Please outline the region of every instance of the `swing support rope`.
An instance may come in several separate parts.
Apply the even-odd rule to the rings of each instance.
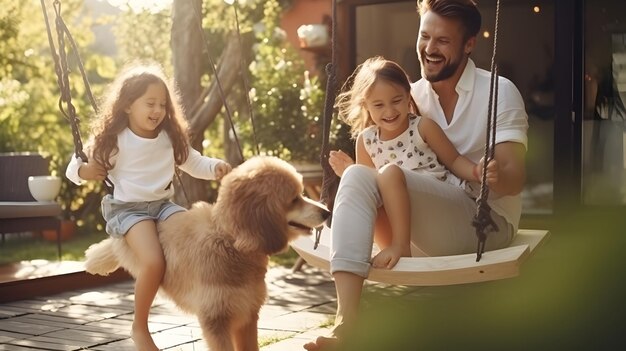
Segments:
[[[81,158],[86,163],[88,159],[83,150],[83,145],[81,140],[79,127],[80,121],[76,113],[76,110],[72,102],[71,91],[69,80],[69,70],[65,46],[66,35],[75,53],[78,52],[77,46],[66,25],[61,15],[61,1],[55,0],[53,3],[55,14],[55,22],[58,44],[58,54],[55,46],[45,4],[45,0],[40,0],[46,26],[48,39],[54,63],[55,70],[57,77],[57,83],[60,89],[59,108],[66,119],[70,122],[75,148],[75,152],[76,156]],[[95,111],[98,112],[82,62],[76,53],[76,60],[85,84],[88,97]]]
[[[76,112],[76,109],[72,102],[71,89],[69,78],[70,71],[67,60],[65,41],[66,37],[69,42],[74,53],[77,65],[81,74],[87,95],[92,107],[97,114],[98,108],[92,93],[85,69],[79,54],[77,45],[63,19],[61,13],[61,0],[56,0],[52,3],[55,13],[55,23],[58,45],[58,53],[55,45],[45,3],[45,0],[40,0],[46,28],[48,40],[52,55],[60,94],[58,106],[62,114],[70,123],[73,139],[75,155],[80,158],[83,162],[87,162],[88,158],[84,150],[79,128],[80,120]],[[104,179],[103,184],[109,193],[113,193],[113,183],[107,178]]]
[[[490,161],[494,159],[497,116],[498,80],[496,59],[497,53],[497,41],[499,21],[500,0],[496,0],[496,6],[494,32],[493,51],[491,61],[491,68],[487,122],[487,129],[483,162],[481,182],[481,192],[476,200],[477,204],[476,213],[472,222],[476,230],[476,235],[478,239],[476,261],[479,262],[484,252],[488,232],[494,232],[498,230],[498,227],[491,217],[491,208],[488,204],[489,189],[486,183],[486,177],[487,167]]]
[[[331,62],[326,65],[326,72],[327,76],[325,100],[323,120],[322,144],[320,151],[320,162],[323,171],[320,197],[320,201],[326,205],[331,212],[333,211],[335,196],[338,188],[339,178],[332,169],[329,163],[329,155],[330,151],[329,138],[334,109],[334,104],[336,96],[336,92],[337,82],[336,78],[337,54],[337,35],[336,31],[337,15],[337,11],[336,0],[332,0],[331,39]],[[322,230],[322,226],[315,229],[315,240],[314,249],[318,247]],[[332,221],[332,215],[326,222],[330,228]]]

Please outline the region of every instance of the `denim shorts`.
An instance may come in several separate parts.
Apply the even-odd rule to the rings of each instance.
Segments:
[[[178,212],[187,211],[184,207],[178,205],[168,200],[162,200],[146,202],[125,202],[114,199],[109,193],[102,199],[101,206],[103,216],[106,222],[106,232],[113,237],[122,237],[129,231],[131,227],[139,222],[146,220],[163,221],[173,214]]]

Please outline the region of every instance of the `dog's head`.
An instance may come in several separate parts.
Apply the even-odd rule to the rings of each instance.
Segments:
[[[320,226],[330,214],[324,205],[304,197],[302,177],[292,165],[275,157],[267,156],[256,156],[243,163],[222,179],[217,200],[215,204],[215,212],[221,228],[235,237],[235,248],[245,252],[262,252],[273,255],[286,249],[289,241],[300,235],[310,235],[312,228]]]

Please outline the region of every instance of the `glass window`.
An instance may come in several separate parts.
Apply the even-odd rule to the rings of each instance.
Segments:
[[[586,2],[584,12],[585,29],[584,36],[585,67],[584,86],[583,153],[582,178],[583,203],[589,205],[626,205],[626,111],[625,107],[626,99],[626,3],[622,0],[595,0]]]
[[[529,117],[529,147],[527,155],[527,184],[522,195],[524,213],[551,213],[553,205],[553,163],[554,121],[555,117],[553,68],[554,60],[554,1],[508,1],[502,0],[501,4],[498,43],[499,73],[515,83],[524,98]],[[356,9],[356,60],[357,64],[374,55],[382,55],[401,64],[414,81],[420,78],[420,73],[415,46],[419,24],[414,1],[401,1],[359,6]],[[477,42],[477,46],[471,57],[479,68],[489,69],[491,62],[495,16],[495,1],[483,0],[479,4],[483,19],[483,28]]]

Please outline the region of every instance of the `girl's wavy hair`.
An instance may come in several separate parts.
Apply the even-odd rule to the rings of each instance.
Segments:
[[[375,56],[360,64],[350,77],[345,82],[336,100],[335,106],[338,110],[338,116],[342,121],[351,126],[351,134],[352,138],[356,139],[360,132],[374,123],[365,107],[365,101],[375,83],[382,80],[399,86],[407,93],[410,103],[410,111],[414,113],[418,113],[418,108],[411,96],[410,90],[411,90],[409,77],[403,69],[396,63],[379,56]]]
[[[185,162],[189,153],[189,145],[188,126],[183,113],[182,108],[179,104],[178,93],[175,89],[175,84],[167,79],[160,66],[153,64],[140,64],[132,64],[122,71],[108,88],[101,105],[100,110],[92,125],[93,144],[91,148],[94,159],[108,170],[113,168],[110,158],[119,151],[117,143],[117,135],[129,125],[127,109],[132,103],[145,94],[148,87],[153,84],[162,84],[166,89],[166,115],[162,123],[158,126],[157,131],[166,130],[173,146],[175,162],[179,165]]]

